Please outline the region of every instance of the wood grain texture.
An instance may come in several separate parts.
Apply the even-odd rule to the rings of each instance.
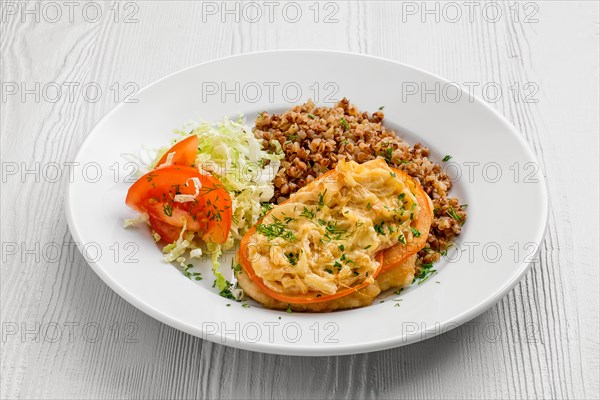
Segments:
[[[21,250],[72,242],[64,215],[63,193],[68,179],[51,182],[34,174],[3,177],[1,195],[2,268],[1,273],[1,398],[53,398],[421,398],[600,398],[599,376],[598,167],[599,10],[597,2],[538,2],[514,16],[515,2],[498,3],[505,17],[493,24],[476,12],[472,22],[465,14],[457,23],[433,16],[406,12],[423,3],[371,2],[334,3],[327,11],[321,2],[319,22],[315,23],[309,2],[302,3],[303,17],[299,23],[288,23],[277,13],[273,22],[214,17],[202,22],[203,5],[197,2],[137,2],[121,3],[116,23],[112,2],[97,2],[104,15],[96,24],[83,19],[79,8],[72,23],[63,4],[63,16],[57,23],[9,14],[5,0],[0,30],[1,74],[4,95],[8,83],[26,84],[28,88],[53,82],[97,83],[104,93],[96,103],[79,95],[54,102],[10,95],[0,103],[2,163],[4,167],[69,162],[94,125],[117,104],[110,87],[132,82],[141,87],[179,69],[215,58],[252,51],[288,48],[318,48],[344,50],[380,56],[418,66],[457,82],[498,83],[504,95],[491,105],[516,126],[543,164],[551,199],[548,232],[533,269],[501,302],[476,319],[448,333],[413,345],[376,353],[337,357],[286,357],[236,350],[183,334],[143,314],[116,295],[92,271],[72,245],[57,258],[26,253]],[[525,103],[528,82],[540,89]],[[325,12],[334,10],[337,22],[323,23]],[[134,12],[135,23],[124,23],[127,13]],[[11,245],[20,247],[17,254],[8,254]],[[528,10],[538,22],[525,21]],[[429,2],[430,10],[446,4]],[[593,206],[584,208],[582,198]],[[513,87],[521,88],[516,99]],[[25,4],[33,10],[36,1]],[[95,341],[96,330],[103,336]]]

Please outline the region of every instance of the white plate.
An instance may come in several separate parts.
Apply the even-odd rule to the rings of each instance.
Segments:
[[[139,102],[121,104],[108,114],[87,137],[76,158],[76,173],[68,188],[66,211],[71,232],[93,270],[117,293],[140,310],[175,328],[212,341],[255,351],[297,355],[333,355],[366,352],[394,347],[422,340],[447,331],[477,316],[503,297],[525,273],[542,239],[546,224],[548,201],[544,178],[533,153],[510,124],[487,105],[447,85],[447,81],[418,69],[383,59],[353,54],[321,51],[276,51],[235,56],[192,67],[171,75],[147,87],[136,96]],[[456,182],[451,194],[468,204],[468,219],[454,251],[435,267],[439,272],[422,284],[402,292],[399,302],[393,294],[364,308],[323,314],[289,313],[265,309],[254,303],[249,309],[219,296],[212,285],[208,264],[201,266],[205,279],[199,282],[190,281],[174,266],[162,262],[160,252],[146,229],[122,229],[122,220],[135,214],[123,204],[129,184],[124,179],[131,170],[122,157],[122,153],[137,153],[141,146],[158,147],[169,143],[173,129],[192,119],[214,120],[244,112],[252,124],[258,111],[281,111],[310,97],[321,105],[345,96],[362,110],[374,111],[385,105],[385,121],[411,143],[421,141],[432,149],[431,158],[438,161],[446,154],[453,156],[446,166]]]

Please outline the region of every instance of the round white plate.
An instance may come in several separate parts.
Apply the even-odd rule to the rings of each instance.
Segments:
[[[419,341],[450,330],[482,313],[505,295],[526,272],[545,232],[548,202],[544,178],[536,158],[515,129],[493,109],[439,77],[396,62],[362,55],[323,51],[277,51],[234,56],[185,69],[152,84],[136,95],[137,103],[122,103],[107,115],[88,136],[76,158],[74,180],[68,185],[66,209],[70,230],[92,269],[117,293],[140,310],[169,325],[193,335],[235,347],[264,352],[297,355],[336,355],[380,350]],[[258,111],[280,111],[311,98],[319,105],[328,105],[345,96],[362,110],[374,111],[385,105],[385,122],[410,143],[421,142],[430,147],[432,160],[440,161],[446,154],[453,156],[444,166],[456,181],[451,193],[468,205],[468,219],[454,249],[435,268],[439,271],[421,285],[414,285],[399,296],[389,293],[366,308],[319,314],[290,313],[265,309],[250,301],[250,308],[221,297],[211,286],[213,282],[208,261],[201,266],[204,279],[198,282],[187,279],[174,265],[163,263],[161,253],[145,227],[124,230],[121,221],[135,215],[124,203],[132,167],[123,157],[123,153],[138,153],[141,146],[158,147],[171,143],[173,129],[192,119],[214,120],[245,113],[251,126]],[[225,255],[224,265],[229,265],[232,254]]]

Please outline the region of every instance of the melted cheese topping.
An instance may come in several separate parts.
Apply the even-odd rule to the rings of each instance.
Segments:
[[[362,164],[340,161],[335,172],[306,186],[291,196],[288,202],[277,206],[257,225],[257,231],[249,248],[249,259],[257,276],[261,278],[266,286],[277,292],[287,294],[305,294],[310,291],[333,295],[341,288],[354,286],[366,281],[373,282],[373,275],[380,265],[374,258],[379,251],[400,243],[409,243],[419,232],[411,228],[411,221],[416,219],[421,211],[416,198],[405,183],[398,179],[383,159],[377,159]]]

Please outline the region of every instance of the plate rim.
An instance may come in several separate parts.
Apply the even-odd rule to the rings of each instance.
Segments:
[[[84,256],[85,261],[107,286],[131,305],[160,322],[191,335],[211,342],[245,350],[282,355],[307,356],[331,356],[366,353],[399,347],[435,337],[443,332],[436,327],[420,330],[413,335],[390,337],[384,340],[363,343],[343,344],[330,344],[317,347],[292,344],[285,345],[274,343],[235,341],[223,341],[222,334],[207,336],[201,327],[192,326],[184,322],[177,320],[147,304],[128,291],[101,268],[100,263],[94,260],[87,260]],[[358,57],[394,64],[413,70],[443,82],[451,83],[451,80],[418,67],[384,57],[338,50],[300,48],[302,49],[280,49],[261,51],[246,52],[213,59],[177,70],[151,82],[136,92],[140,94],[173,76],[195,68],[235,58],[275,53],[324,53]],[[472,97],[473,101],[482,105],[493,114],[519,143],[527,156],[541,167],[539,175],[541,179],[538,184],[543,201],[541,205],[544,209],[542,222],[538,227],[535,240],[537,247],[532,259],[536,258],[541,249],[541,245],[547,233],[550,208],[548,191],[547,178],[544,173],[544,167],[530,146],[513,124],[497,110],[478,96],[468,92],[462,86],[457,85],[461,92]],[[510,280],[478,304],[453,317],[445,319],[440,325],[456,324],[453,329],[479,316],[501,300],[524,276],[531,268],[533,262],[521,261],[517,271]],[[75,240],[78,251],[83,254],[83,245],[81,241],[81,232],[76,228],[71,201],[71,188],[75,181],[67,184],[64,193],[65,212],[69,231]],[[79,146],[74,158],[78,160],[87,144],[91,139],[92,134],[126,103],[121,102],[108,111],[91,129]]]

